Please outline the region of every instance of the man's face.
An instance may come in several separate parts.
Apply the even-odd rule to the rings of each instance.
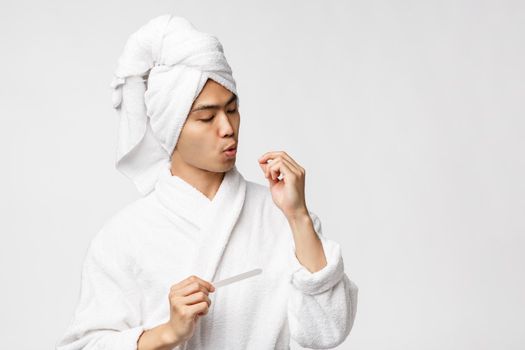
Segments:
[[[237,143],[240,123],[240,116],[237,106],[236,96],[232,92],[213,80],[209,78],[192,106],[182,130],[173,153],[172,163],[182,161],[190,166],[213,172],[225,172],[231,169],[235,164],[236,156],[228,156],[223,150],[233,143]]]

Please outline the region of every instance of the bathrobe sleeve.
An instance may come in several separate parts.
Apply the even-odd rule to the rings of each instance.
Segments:
[[[81,286],[79,300],[72,320],[66,332],[56,345],[56,350],[88,350],[92,349],[107,350],[137,350],[137,341],[142,332],[140,307],[141,295],[132,277],[130,260],[124,252],[122,247],[127,246],[125,240],[121,240],[112,232],[107,232],[102,229],[92,240],[84,259],[81,277]]]
[[[315,230],[321,240],[327,261],[327,265],[321,270],[312,273],[299,262],[295,253],[295,244],[294,242],[291,262],[292,266],[292,271],[290,283],[292,284],[291,293],[288,303],[288,322],[291,336],[301,347],[317,349],[326,349],[335,347],[342,343],[348,336],[353,325],[357,309],[358,286],[350,280],[344,271],[344,266],[340,246],[337,242],[327,239],[322,233],[321,222],[315,213],[309,212],[313,222]]]

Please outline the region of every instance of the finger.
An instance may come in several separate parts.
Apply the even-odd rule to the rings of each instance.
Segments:
[[[193,275],[187,278],[191,281],[197,282],[202,285],[206,287],[208,290],[213,291],[215,290],[215,288],[212,284],[212,283],[205,280],[197,276]]]
[[[208,307],[208,309],[202,312],[197,313],[195,316],[195,320],[198,320],[198,318],[207,314],[209,309]]]
[[[208,305],[206,302],[201,302],[192,305],[188,305],[187,308],[189,313],[195,317],[196,316],[204,315],[208,313],[209,306]]]
[[[185,296],[192,293],[199,291],[204,291],[208,293],[212,291],[204,284],[200,281],[195,281],[197,282],[186,282],[185,284],[179,285],[175,285],[170,288],[170,294],[181,296]]]
[[[268,159],[274,158],[283,151],[271,151],[265,153],[258,159],[259,163],[266,163]]]
[[[280,161],[276,159],[273,159],[271,163],[267,165],[267,177],[270,179],[274,181],[278,178],[279,174],[279,167]]]
[[[208,303],[208,306],[211,305],[211,300],[206,293],[202,292],[197,292],[180,299],[184,305],[191,305],[204,301]]]
[[[201,291],[209,295],[210,291],[205,285],[200,284],[202,283],[195,282],[193,283],[188,285],[182,288],[176,289],[171,289],[170,291],[170,295],[182,297],[185,296]]]
[[[283,158],[281,158],[271,163],[273,164],[269,165],[269,168],[272,180],[278,180],[279,175],[282,174],[286,178],[290,180],[292,176],[296,176],[295,175],[288,166]]]
[[[301,173],[299,169],[289,160],[285,157],[282,158],[284,164],[287,165],[290,170],[290,171],[294,173],[296,177],[300,177]]]
[[[281,155],[281,156],[289,162],[290,167],[292,170],[296,170],[297,172],[301,172],[304,170],[289,154],[283,151]]]
[[[266,177],[273,180],[271,172],[272,168],[271,165],[275,163],[276,161],[276,159],[272,159],[271,161],[270,159],[270,163],[265,165],[266,169]]]
[[[265,177],[267,177],[266,173],[266,169],[267,165],[265,164],[259,163],[259,165],[261,168],[262,172],[263,172]]]
[[[193,275],[192,275],[180,282],[172,286],[172,290],[182,289],[191,284],[196,282],[200,284],[205,286],[208,290],[213,291],[211,292],[215,291],[215,287],[209,282],[202,279],[197,276]]]
[[[206,294],[210,293],[209,289],[207,289],[207,287],[203,285],[198,283],[194,283],[187,286],[181,290],[175,292],[176,294],[177,295],[182,296],[186,296],[190,295],[194,293],[202,292]]]
[[[290,155],[283,151],[277,151],[275,152],[269,152],[265,153],[262,157],[259,158],[259,163],[265,165],[265,163],[269,160],[274,160],[278,158],[282,158],[286,159],[289,163],[289,165],[290,169],[295,171],[295,173],[300,173],[304,171],[304,167],[303,169]]]
[[[207,286],[208,286],[209,289],[211,287],[211,283],[207,281],[206,281],[199,277],[195,275],[191,275],[182,281],[177,284],[181,287],[184,287],[194,282],[197,282]]]
[[[269,162],[271,163],[265,164],[259,163],[264,173],[266,178],[269,178],[270,174],[270,168],[269,166],[276,160],[274,159]]]
[[[265,177],[269,179],[270,172],[268,168],[269,163],[271,163],[276,160],[276,159],[281,152],[279,151],[276,151],[272,152],[267,152],[257,160],[265,173]]]

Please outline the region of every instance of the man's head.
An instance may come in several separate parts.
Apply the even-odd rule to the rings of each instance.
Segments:
[[[237,144],[238,140],[240,121],[240,115],[237,104],[237,96],[229,90],[212,79],[208,79],[200,93],[193,103],[171,157],[171,168],[183,169],[196,168],[211,172],[225,172],[231,169],[235,165],[236,156],[229,156],[223,151],[233,144]]]
[[[142,195],[146,195],[153,190],[159,177],[168,167],[186,178],[200,178],[208,182],[234,167],[235,159],[221,151],[238,139],[239,117],[238,112],[229,112],[239,105],[240,100],[232,70],[226,59],[222,45],[216,36],[197,30],[186,18],[166,14],[152,19],[142,26],[129,37],[117,65],[111,85],[113,89],[112,102],[120,117],[116,164],[117,169],[133,181]],[[217,108],[190,112],[202,103],[217,105]],[[237,95],[237,101],[224,105],[233,94]],[[213,117],[209,122],[201,120]]]

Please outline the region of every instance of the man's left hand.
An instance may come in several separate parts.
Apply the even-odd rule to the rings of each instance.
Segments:
[[[282,211],[289,220],[308,213],[305,198],[305,169],[302,167],[284,151],[276,151],[263,154],[258,160],[260,166],[269,182],[273,201]],[[282,175],[281,179],[278,178]]]

